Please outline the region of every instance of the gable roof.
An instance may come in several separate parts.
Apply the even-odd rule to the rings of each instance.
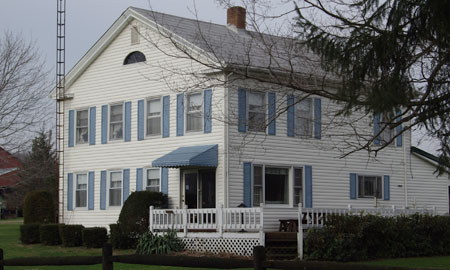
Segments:
[[[106,48],[133,19],[140,22],[170,38],[174,41],[185,46],[199,55],[203,55],[208,59],[224,68],[250,68],[258,70],[265,70],[269,68],[273,71],[286,72],[294,72],[300,75],[312,76],[311,75],[319,76],[324,73],[320,67],[320,59],[312,53],[299,47],[295,38],[281,37],[239,29],[233,26],[229,26],[180,17],[134,7],[128,7],[121,15],[66,75],[66,87],[69,88],[73,83]],[[51,97],[55,98],[55,89],[52,90]]]
[[[439,157],[436,156],[423,150],[413,146],[411,146],[411,153],[426,159],[436,166],[438,165],[440,160]],[[445,165],[449,170],[450,168],[450,164],[445,164]]]

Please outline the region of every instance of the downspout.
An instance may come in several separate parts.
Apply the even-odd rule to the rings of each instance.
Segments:
[[[408,206],[408,200],[407,183],[407,172],[406,155],[406,143],[403,143],[403,157],[404,181],[404,190],[405,210]],[[410,144],[411,142],[411,136],[410,138]]]

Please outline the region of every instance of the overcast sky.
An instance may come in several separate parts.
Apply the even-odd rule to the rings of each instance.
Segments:
[[[122,13],[129,6],[139,7],[188,18],[195,18],[196,14],[200,20],[222,24],[226,24],[226,10],[212,0],[196,0],[194,5],[194,0],[74,0],[67,0],[66,13],[66,71],[70,70],[73,66],[113,23]],[[0,0],[0,32],[9,31],[22,34],[26,39],[34,40],[46,61],[48,68],[55,70],[56,38],[56,0]],[[427,139],[418,140],[424,137],[417,132],[414,135],[413,144],[435,154],[438,145]]]

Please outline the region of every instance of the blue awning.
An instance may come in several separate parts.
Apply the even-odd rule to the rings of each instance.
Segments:
[[[169,168],[190,167],[217,167],[218,163],[218,144],[214,145],[207,145],[197,146],[181,147],[153,161],[152,164],[153,167],[165,167]]]

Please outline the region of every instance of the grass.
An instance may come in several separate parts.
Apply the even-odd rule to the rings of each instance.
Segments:
[[[72,256],[101,256],[101,249],[88,249],[83,247],[63,248],[59,246],[47,246],[39,244],[27,245],[21,244],[19,227],[22,223],[24,219],[11,219],[9,220],[0,220],[0,246],[4,251],[4,259],[23,257],[34,257],[38,256],[43,257]],[[6,270],[17,270],[21,269],[36,270],[53,270],[62,269],[73,270],[77,269],[84,270],[96,270],[101,269],[101,264],[96,265],[80,266],[29,266],[5,267]],[[201,270],[207,268],[192,268],[182,267],[160,266],[135,265],[131,264],[114,263],[114,270],[157,270],[182,269]],[[113,255],[126,254],[133,254],[135,250],[115,250]]]
[[[441,257],[425,257],[405,258],[387,259],[365,262],[360,263],[366,265],[381,266],[395,266],[400,267],[423,268],[435,268],[450,269],[450,256],[443,256]]]

